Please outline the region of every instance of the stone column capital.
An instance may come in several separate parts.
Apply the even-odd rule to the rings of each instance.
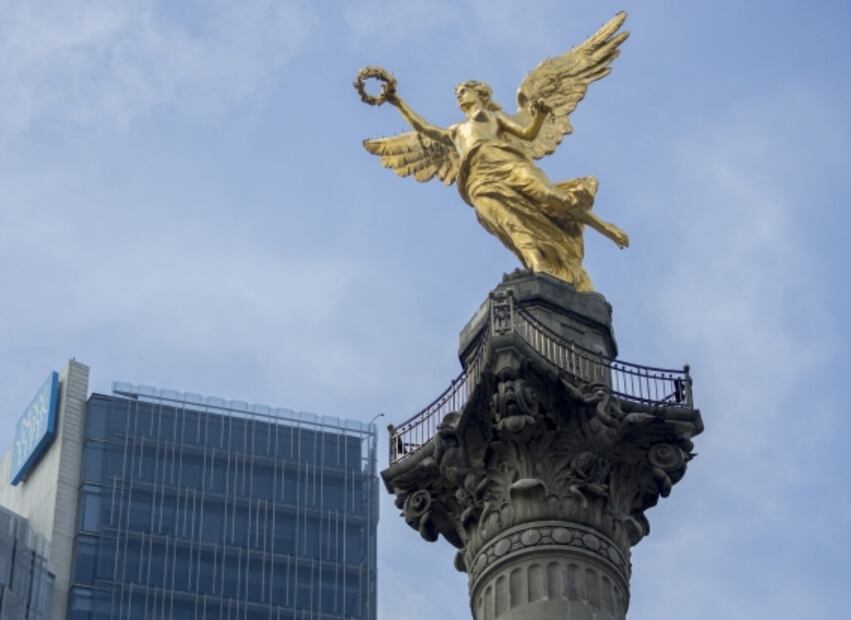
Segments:
[[[703,430],[701,415],[692,405],[688,372],[660,371],[618,362],[562,338],[549,327],[560,323],[552,295],[546,306],[516,304],[513,292],[498,289],[464,332],[462,346],[465,373],[442,398],[449,404],[462,387],[466,396],[454,409],[426,411],[420,425],[438,418],[423,444],[405,443],[412,430],[397,434],[396,461],[381,474],[408,524],[431,542],[442,536],[458,549],[454,566],[469,575],[472,607],[477,620],[533,618],[510,610],[557,599],[562,603],[541,603],[555,614],[540,617],[561,618],[567,608],[585,605],[604,620],[624,618],[627,606],[631,548],[650,532],[646,513],[681,480],[693,455],[692,438]],[[609,351],[610,328],[585,333],[585,342]],[[627,377],[647,384],[630,393],[622,385]],[[661,389],[671,394],[654,399],[644,395]],[[571,317],[583,309],[571,296]]]
[[[672,486],[682,478],[693,451],[692,437],[702,429],[699,411],[646,406],[621,400],[604,384],[579,384],[558,373],[516,334],[505,334],[489,340],[482,373],[465,408],[445,415],[428,445],[407,459],[382,473],[388,489],[394,493],[408,523],[430,541],[441,535],[464,552],[458,567],[467,567],[483,545],[502,531],[521,523],[542,520],[565,520],[597,529],[617,543],[624,554],[650,531],[644,512],[670,493]]]

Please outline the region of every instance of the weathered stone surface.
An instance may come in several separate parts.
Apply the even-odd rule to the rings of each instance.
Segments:
[[[614,352],[609,306],[599,294],[578,294],[569,286],[547,276],[522,274],[498,286],[487,309],[478,313],[461,335],[461,358],[469,361],[473,341],[484,347],[480,354],[482,367],[462,408],[444,415],[432,439],[381,474],[408,524],[431,542],[442,536],[459,550],[455,566],[469,575],[471,607],[476,620],[514,620],[582,618],[620,620],[625,617],[629,598],[630,548],[650,532],[646,512],[682,478],[693,451],[692,437],[703,430],[699,412],[688,405],[625,399],[612,391],[611,379],[603,372],[598,383],[582,380],[540,352],[550,350],[530,343],[523,330],[504,329],[508,315],[521,309],[561,336],[568,321],[585,326],[585,348]],[[493,305],[507,289],[516,298],[508,310]]]
[[[500,534],[496,543],[487,545],[480,551],[475,568],[470,574],[471,607],[477,620],[511,619],[566,618],[584,617],[606,620],[624,617],[628,601],[628,561],[612,541],[601,539],[598,534],[576,525],[570,529],[576,534],[564,542],[557,542],[554,531],[566,531],[562,523],[545,521],[524,524]],[[584,540],[595,541],[590,547],[584,544]]]

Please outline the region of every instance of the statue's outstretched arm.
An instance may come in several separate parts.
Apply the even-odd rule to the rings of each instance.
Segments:
[[[550,108],[542,101],[538,100],[532,105],[533,117],[531,122],[525,127],[516,122],[513,118],[504,113],[499,113],[497,116],[501,127],[507,132],[517,136],[526,141],[532,141],[536,139],[547,117],[550,112]]]
[[[387,100],[392,104],[397,107],[404,118],[416,131],[423,134],[433,140],[447,144],[452,145],[453,143],[447,130],[429,123],[410,108],[411,107],[397,95],[394,94]]]

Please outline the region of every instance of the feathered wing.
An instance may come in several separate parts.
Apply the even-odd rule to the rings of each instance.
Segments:
[[[584,97],[591,82],[601,79],[611,72],[611,64],[619,54],[619,46],[629,36],[628,32],[618,32],[626,18],[626,12],[620,12],[584,42],[563,55],[545,60],[529,73],[518,88],[518,110],[513,119],[525,127],[533,120],[530,105],[535,99],[542,99],[551,107],[552,113],[546,121],[536,139],[532,141],[526,141],[519,138],[512,138],[513,145],[535,159],[551,154],[561,142],[564,136],[573,130],[568,117]]]
[[[418,182],[426,182],[437,176],[446,185],[451,185],[457,177],[460,161],[456,151],[452,146],[432,140],[416,131],[412,131],[384,138],[364,140],[363,144],[367,151],[380,157],[381,162],[385,167],[393,169],[399,176],[413,176]]]

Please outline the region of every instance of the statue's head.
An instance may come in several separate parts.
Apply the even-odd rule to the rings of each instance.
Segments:
[[[502,109],[492,101],[492,90],[489,85],[483,82],[473,80],[469,80],[458,84],[455,88],[455,93],[460,108],[465,112],[469,109],[477,104],[488,110],[494,111]]]

